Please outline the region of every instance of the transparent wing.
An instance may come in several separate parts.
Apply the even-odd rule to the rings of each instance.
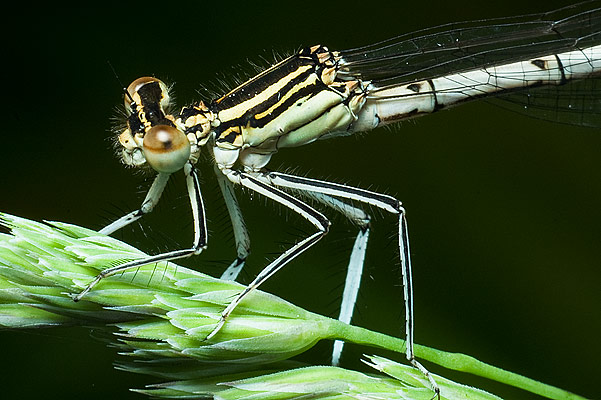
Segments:
[[[455,73],[593,46],[601,43],[601,1],[595,0],[569,6],[552,12],[515,17],[465,22],[456,24],[449,24],[404,35],[368,46],[342,51],[342,61],[339,76],[343,79],[359,79],[372,82],[378,90]],[[503,102],[496,102],[504,107],[544,119],[571,124],[601,127],[601,85],[599,75],[586,80],[557,87],[530,88],[522,92],[503,96]]]
[[[525,59],[589,46],[601,42],[601,1],[598,0],[579,4],[544,14],[538,14],[507,18],[474,21],[445,25],[404,35],[371,45],[340,52],[344,61],[339,72],[340,76],[378,82],[378,86],[410,82],[414,80],[423,80],[455,72]]]
[[[597,78],[570,82],[562,86],[547,86],[527,91],[523,91],[497,97],[490,101],[494,105],[536,118],[554,122],[595,128],[601,126],[601,79]]]

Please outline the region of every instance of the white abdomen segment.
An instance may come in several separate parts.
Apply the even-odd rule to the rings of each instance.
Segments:
[[[601,44],[583,49],[534,58],[529,60],[482,68],[411,83],[386,87],[370,87],[366,103],[358,115],[358,119],[351,127],[351,132],[360,132],[420,115],[428,113],[463,102],[508,91],[518,90],[543,85],[559,85],[572,80],[590,78],[601,75]]]

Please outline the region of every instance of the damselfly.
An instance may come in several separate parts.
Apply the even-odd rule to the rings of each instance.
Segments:
[[[370,205],[398,216],[398,239],[405,303],[406,356],[410,362],[428,376],[434,389],[436,385],[424,367],[413,356],[413,298],[408,231],[404,208],[394,197],[345,185],[266,170],[266,165],[280,148],[301,146],[317,140],[353,134],[429,113],[477,98],[511,94],[510,101],[542,118],[595,127],[601,126],[601,4],[594,1],[539,15],[531,15],[508,22],[502,19],[471,24],[446,26],[405,35],[369,46],[343,51],[332,51],[321,45],[304,48],[215,100],[186,107],[177,114],[171,114],[168,87],[157,78],[139,78],[126,89],[127,128],[118,135],[122,161],[129,166],[152,168],[158,173],[141,207],[102,229],[102,233],[109,234],[137,220],[154,209],[171,174],[183,168],[194,218],[194,241],[191,247],[117,265],[104,271],[74,299],[79,300],[103,278],[143,265],[200,254],[208,246],[205,212],[195,165],[204,150],[215,160],[215,170],[234,228],[238,257],[223,275],[234,279],[243,266],[249,250],[249,240],[233,189],[234,183],[261,194],[299,214],[314,226],[316,231],[291,247],[262,270],[255,279],[224,311],[210,338],[218,332],[232,311],[244,297],[326,234],[330,223],[324,215],[299,198],[304,196],[337,210],[361,228],[352,252],[341,314],[341,320],[350,321],[368,239],[370,218],[357,204]]]

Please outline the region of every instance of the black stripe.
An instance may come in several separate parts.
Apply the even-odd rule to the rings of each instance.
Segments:
[[[444,104],[440,104],[438,101],[436,89],[432,79],[428,79],[427,81],[429,84],[431,88],[432,94],[434,98],[434,103],[433,112],[439,111],[440,110],[444,108],[445,106]]]
[[[128,126],[133,136],[137,133],[144,133],[145,131],[145,127],[143,123],[141,121],[137,112],[133,112],[128,118]]]
[[[328,219],[320,213],[305,203],[292,196],[285,192],[279,189],[272,186],[266,184],[258,180],[247,174],[241,173],[241,177],[248,179],[258,186],[262,188],[280,198],[291,203],[295,206],[299,208],[305,213],[313,217],[318,220],[320,224],[324,231],[327,231],[330,223]]]
[[[196,132],[201,132],[203,131],[203,127],[202,124],[198,124],[193,126],[185,128],[185,133],[186,135],[190,133],[196,134]]]
[[[213,106],[214,111],[218,111],[230,108],[250,99],[262,92],[274,83],[279,81],[298,69],[303,66],[316,64],[310,59],[300,58],[297,54],[279,64],[268,69],[254,78],[237,87],[225,96],[215,102]]]
[[[297,127],[289,131],[284,135],[279,136],[275,148],[279,150],[279,142],[282,138],[290,136],[294,136],[297,131],[304,128],[308,125],[314,122],[329,112],[334,108],[340,105],[340,103],[333,105],[326,109],[322,112],[311,119],[306,121]],[[321,136],[322,136],[327,134],[331,132],[323,132]]]
[[[412,275],[410,259],[410,255],[407,223],[404,214],[401,214],[399,219],[401,240],[403,244],[403,254],[405,270],[401,273],[406,277],[407,285],[407,290],[410,292],[408,297],[407,295],[407,300],[406,308],[409,313],[412,313],[413,309],[413,302],[412,289],[413,285],[412,280]],[[410,314],[405,317],[411,321],[412,321],[414,317]]]
[[[260,119],[256,119],[256,115],[262,113],[279,102],[284,95],[293,90],[295,86],[309,79],[311,75],[315,73],[315,69],[311,68],[296,77],[286,84],[282,89],[275,93],[267,99],[253,107],[248,109],[239,117],[226,121],[222,121],[221,125],[216,130],[217,133],[223,132],[230,127],[235,126],[241,126],[262,127],[277,118],[280,114],[286,110],[300,99],[309,95],[318,93],[324,89],[319,88],[320,84],[324,88],[328,88],[318,79],[315,84],[309,85],[297,91],[288,99],[274,110],[271,114],[267,115]],[[260,83],[265,83],[263,91],[280,81],[267,82],[263,79]],[[279,79],[284,79],[287,75]],[[255,94],[260,96],[260,93]]]
[[[219,143],[224,143],[224,142],[233,144],[236,139],[240,134],[239,132],[231,131],[224,137],[218,136],[216,141]],[[215,130],[219,133],[218,129]]]
[[[137,92],[140,97],[141,104],[138,106],[141,106],[145,115],[146,120],[150,122],[152,126],[163,125],[173,126],[173,123],[169,120],[165,118],[165,115],[160,105],[163,95],[159,82],[151,82],[145,84],[139,88]]]
[[[184,106],[178,116],[183,120],[181,121],[186,121],[188,118],[203,114],[205,113],[202,111],[197,107],[193,106],[186,106],[185,108]]]
[[[176,250],[165,253],[152,256],[138,260],[135,260],[127,263],[127,267],[123,268],[123,271],[131,269],[137,267],[160,262],[172,260],[180,258],[188,257],[194,255],[195,249],[184,249],[180,250]],[[110,276],[120,271],[119,267],[121,267],[126,264],[115,267],[116,271],[115,272],[110,268],[101,272],[99,276],[104,277]],[[105,272],[111,270],[109,275],[101,275]]]
[[[560,71],[561,75],[560,85],[566,84],[568,81],[565,75],[565,72],[563,64],[557,54],[554,55],[558,64],[558,67]]]
[[[320,188],[334,190],[344,193],[351,193],[368,199],[372,199],[390,206],[400,212],[401,208],[400,202],[392,196],[371,192],[361,189],[325,181],[314,180],[312,179],[300,177],[293,175],[282,174],[277,172],[269,172],[269,175],[294,183],[312,186],[316,188]]]
[[[321,239],[328,231],[321,231],[321,234],[315,233],[313,239],[308,241],[301,246],[297,248],[292,252],[285,257],[281,259],[277,266],[278,267],[276,270],[281,266],[287,263],[296,257],[309,248]]]
[[[315,84],[306,86],[297,91],[285,101],[275,108],[271,113],[264,116],[262,118],[256,119],[255,115],[248,121],[251,127],[261,128],[279,117],[289,109],[296,106],[296,103],[300,100],[306,97],[312,97],[325,90],[330,90],[319,81]],[[278,95],[276,97],[284,97]]]
[[[200,184],[196,170],[190,163],[191,167],[190,175],[193,180],[194,194],[196,202],[198,207],[199,229],[200,229],[199,236],[199,242],[194,244],[194,249],[199,249],[206,246],[208,233],[207,232],[206,220],[204,208],[204,204],[200,189]]]
[[[252,127],[262,127],[280,116],[285,111],[293,105],[299,100],[310,95],[314,95],[325,89],[327,90],[327,86],[320,84],[318,79],[316,83],[304,87],[299,90],[294,91],[292,95],[285,101],[273,110],[273,112],[259,119],[255,118],[256,114],[260,114],[279,102],[282,97],[293,91],[295,86],[307,80],[314,72],[314,70],[310,70],[291,81],[278,92],[262,103],[250,110],[252,114],[248,120]]]

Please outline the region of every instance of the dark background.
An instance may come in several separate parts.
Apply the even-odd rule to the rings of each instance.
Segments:
[[[336,139],[284,151],[274,157],[270,168],[297,168],[300,173],[386,192],[401,199],[408,213],[415,286],[416,342],[432,347],[469,354],[489,363],[591,397],[598,395],[601,315],[601,136],[597,130],[571,127],[528,118],[484,103],[474,103],[360,136]],[[28,3],[4,16],[2,115],[0,210],[36,220],[58,220],[99,229],[116,215],[138,207],[150,182],[122,167],[110,147],[111,118],[122,98],[120,85],[106,63],[110,61],[125,84],[142,75],[153,75],[173,84],[180,105],[197,100],[200,85],[218,77],[249,70],[247,62],[318,43],[334,49],[351,48],[442,23],[545,11],[570,3],[561,1],[533,2],[516,1],[390,2],[376,0],[367,2],[173,2],[168,4],[149,2],[38,8]],[[127,391],[157,380],[113,370],[114,351],[91,338],[87,329],[51,329],[20,332],[0,332],[2,357],[1,388],[4,397],[94,398],[143,398]],[[266,284],[264,288],[313,311],[336,317],[347,260],[356,229],[331,213],[334,225],[330,235]],[[356,324],[398,336],[403,330],[402,301],[394,238],[395,218],[374,210],[373,231]],[[312,229],[306,222],[259,197],[239,196],[252,237],[253,253],[248,263],[246,282],[279,251]],[[142,223],[144,230],[127,228],[121,237],[151,253],[188,244],[193,237],[183,179],[176,177],[157,211]],[[209,252],[184,264],[218,276],[235,254],[223,205],[210,166],[202,166],[203,186],[211,232]],[[532,395],[430,366],[432,370],[490,390],[508,399],[532,399]],[[344,359],[347,367],[360,368],[360,354],[376,350],[350,345]],[[306,357],[325,364],[330,344],[324,343]]]

